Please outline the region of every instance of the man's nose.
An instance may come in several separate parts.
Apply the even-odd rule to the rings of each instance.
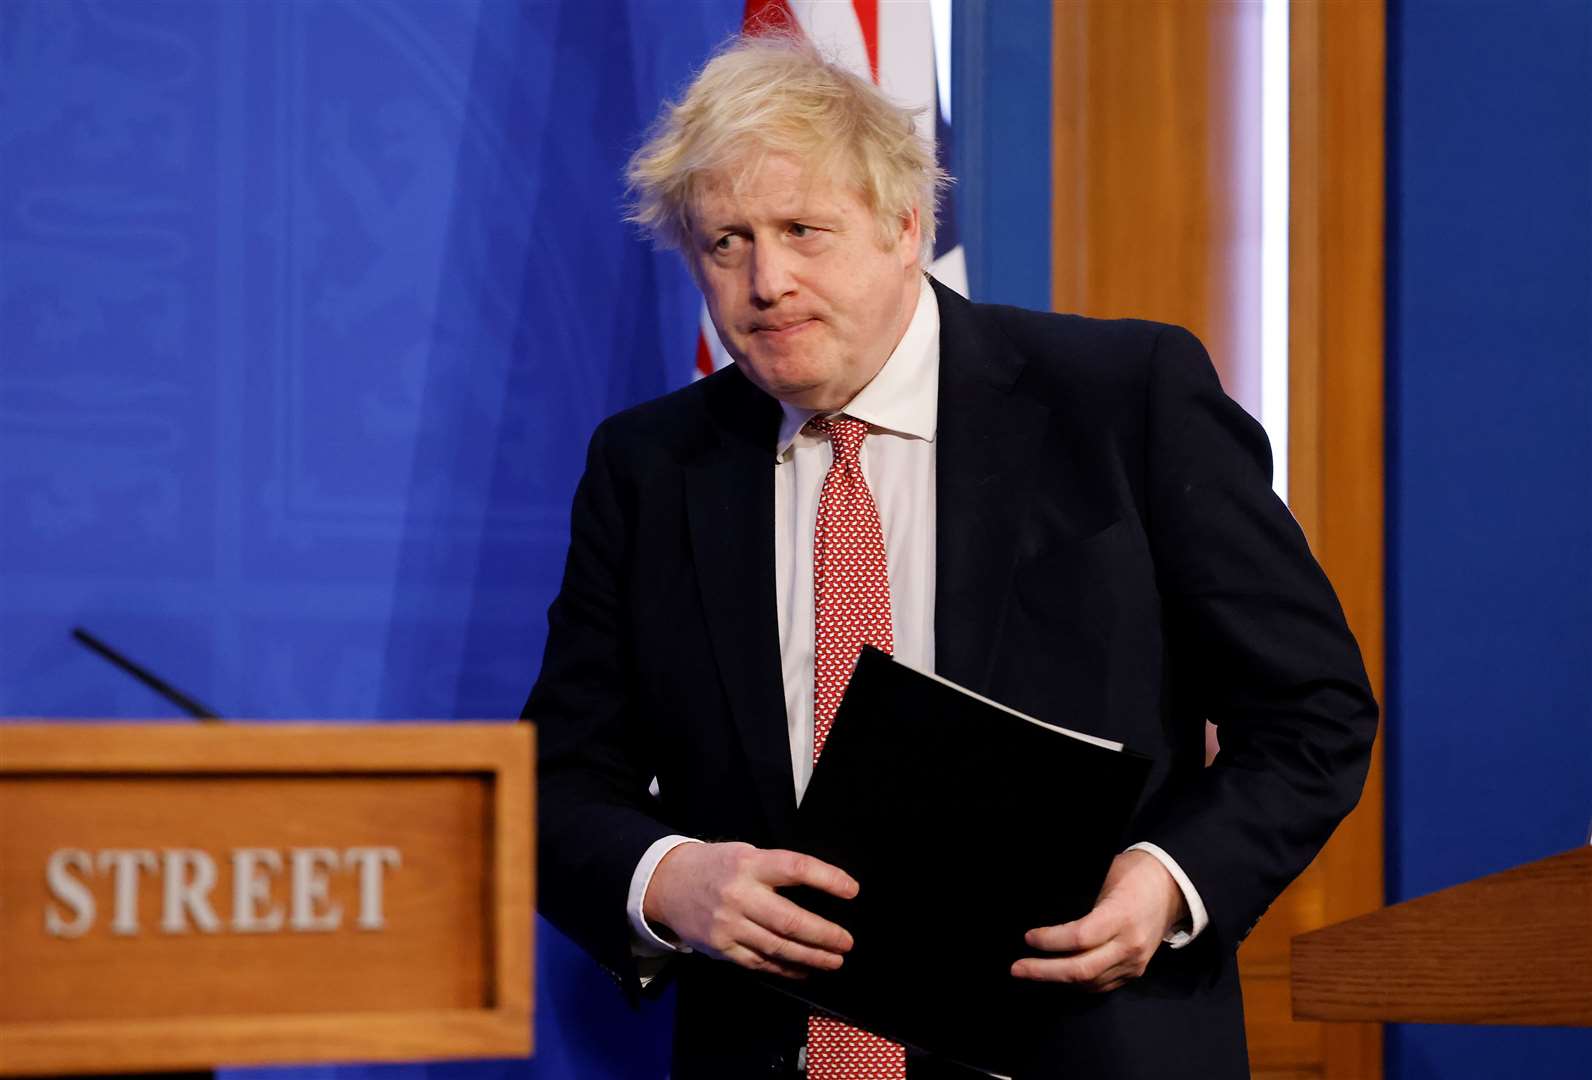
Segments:
[[[793,256],[776,242],[754,243],[750,262],[752,279],[751,284],[754,301],[763,306],[772,306],[796,289],[790,261]]]

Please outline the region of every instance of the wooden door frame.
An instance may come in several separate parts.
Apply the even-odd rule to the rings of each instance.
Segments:
[[[1360,645],[1378,700],[1384,700],[1385,604],[1384,306],[1385,302],[1385,6],[1381,0],[1350,3],[1294,3],[1291,8],[1290,79],[1290,505],[1335,587]],[[1324,895],[1324,924],[1340,921],[1384,905],[1384,813],[1381,738],[1361,802],[1320,857],[1332,886]],[[1376,1078],[1383,1074],[1381,1027],[1368,1024],[1330,1024],[1323,1027],[1324,1078]]]

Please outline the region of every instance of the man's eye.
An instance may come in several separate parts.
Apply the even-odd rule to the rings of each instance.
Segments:
[[[790,231],[792,235],[798,238],[802,238],[807,236],[813,231],[810,227],[800,223],[793,223],[790,227]]]
[[[714,245],[715,250],[721,252],[728,251],[732,245],[733,237],[727,234],[718,238]]]

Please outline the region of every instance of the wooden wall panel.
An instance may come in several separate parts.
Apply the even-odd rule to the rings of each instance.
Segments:
[[[1053,301],[1056,309],[1098,316],[1139,316],[1184,324],[1205,340],[1230,395],[1259,415],[1260,4],[1209,0],[1061,0],[1053,6]],[[1337,589],[1380,697],[1383,649],[1382,401],[1383,9],[1380,1],[1293,5],[1291,45],[1290,502]],[[1294,1022],[1288,1004],[1289,941],[1294,934],[1380,906],[1383,895],[1380,754],[1360,806],[1313,865],[1286,891],[1241,950],[1253,1066],[1256,1076],[1370,1079],[1381,1075],[1380,1031],[1372,1026]]]
[[[1384,182],[1385,9],[1380,0],[1354,3],[1297,4],[1292,7],[1290,338],[1291,503],[1336,589],[1363,653],[1378,700],[1383,700],[1385,643],[1384,634]],[[1322,894],[1321,924],[1335,923],[1384,904],[1381,740],[1361,802],[1317,861],[1315,868],[1330,885]],[[1326,1078],[1377,1077],[1382,1069],[1381,1028],[1375,1024],[1331,1024],[1325,1045]]]
[[[1054,6],[1053,302],[1056,309],[1106,317],[1140,317],[1186,325],[1206,343],[1229,393],[1253,412],[1259,408],[1259,6],[1202,0],[1067,0]]]

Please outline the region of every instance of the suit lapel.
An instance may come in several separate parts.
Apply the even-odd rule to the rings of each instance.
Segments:
[[[1049,410],[1011,391],[1023,364],[1003,338],[976,324],[971,304],[935,282],[941,320],[939,401],[936,440],[937,552],[935,618],[935,667],[938,674],[976,689],[988,686],[994,647],[1010,595],[1021,527],[1027,515]]]
[[[727,697],[772,833],[777,839],[794,827],[796,805],[784,700],[774,575],[774,450],[780,413],[777,404],[735,372],[717,376],[706,394],[711,437],[687,472],[687,510],[698,581],[715,655]]]

